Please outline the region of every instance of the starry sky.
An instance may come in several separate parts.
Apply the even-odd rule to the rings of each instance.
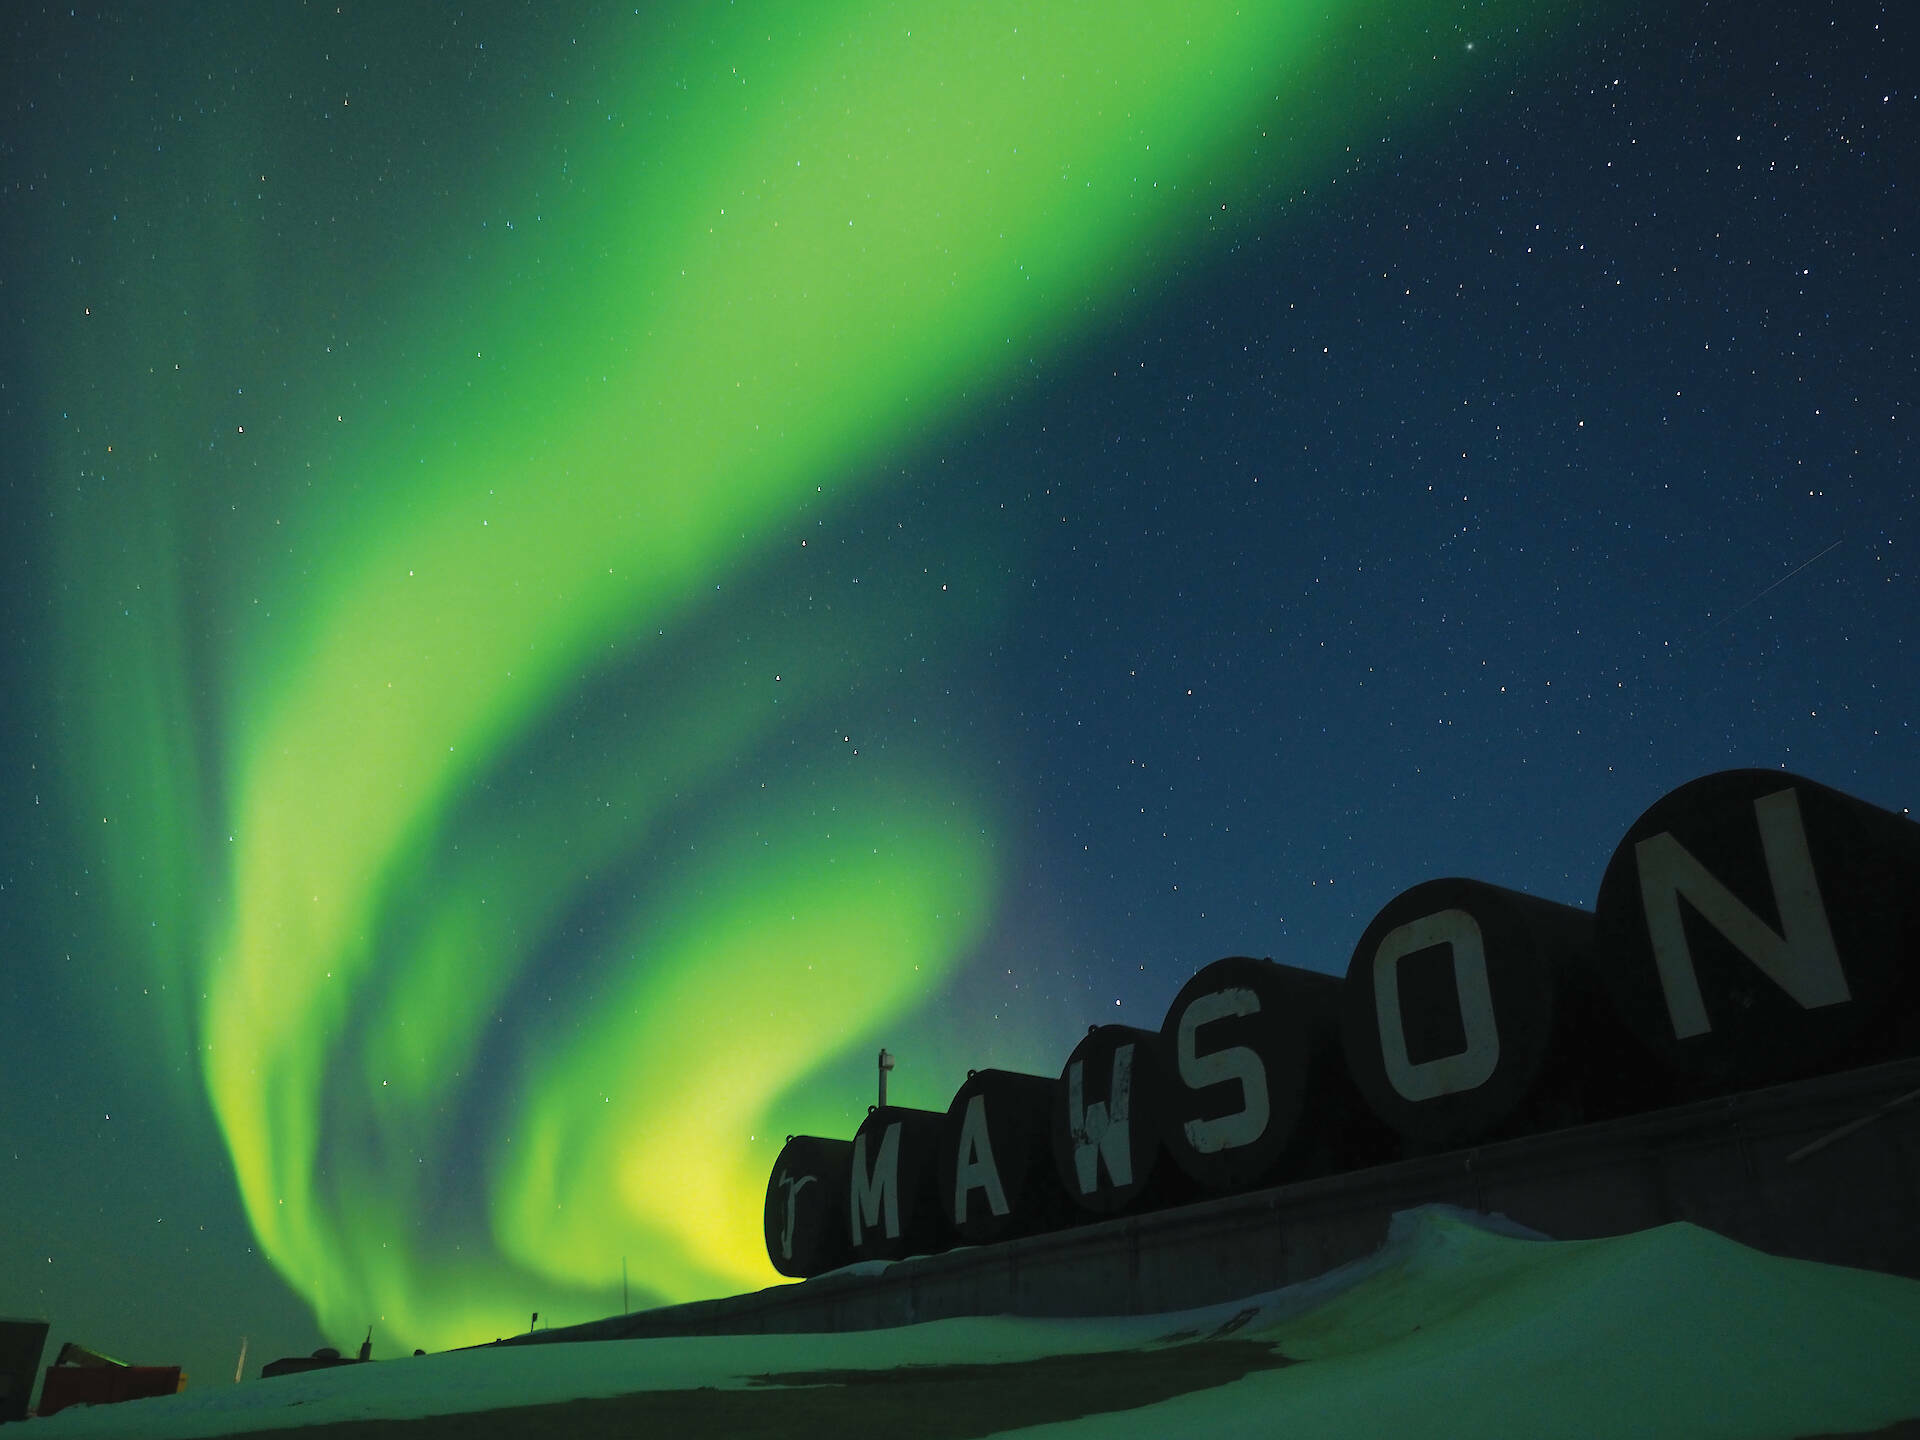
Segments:
[[[1152,1025],[1193,970],[1239,952],[1340,972],[1368,919],[1403,888],[1456,873],[1591,907],[1612,846],[1661,793],[1712,769],[1781,766],[1900,812],[1917,798],[1914,163],[1918,21],[1896,4],[1386,2],[1203,6],[336,5],[27,6],[7,21],[0,346],[0,737],[2,1308],[131,1360],[182,1360],[209,1383],[319,1344],[442,1348],[619,1307],[690,1299],[770,1283],[758,1222],[767,1171],[786,1133],[851,1134],[885,1043],[897,1101],[942,1109],[970,1065],[1054,1072],[1089,1022]]]

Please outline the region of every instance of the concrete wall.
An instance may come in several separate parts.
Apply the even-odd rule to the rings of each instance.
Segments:
[[[842,1271],[756,1293],[648,1311],[504,1340],[507,1344],[653,1336],[861,1330],[969,1314],[1082,1315],[1161,1312],[1238,1298],[1311,1277],[1377,1249],[1393,1212],[1435,1201],[1496,1212],[1559,1239],[1598,1238],[1685,1219],[1771,1253],[1920,1277],[1920,1059],[1911,1059],[1639,1116],[1079,1227],[1022,1240],[897,1262],[874,1274]]]

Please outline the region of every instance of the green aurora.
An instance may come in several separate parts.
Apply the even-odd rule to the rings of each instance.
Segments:
[[[264,57],[230,109],[170,136],[164,164],[115,153],[150,222],[151,290],[97,294],[63,280],[61,373],[89,377],[50,443],[54,472],[81,479],[52,498],[63,575],[56,697],[73,740],[71,779],[114,893],[114,951],[179,1005],[170,1042],[193,1053],[261,1247],[334,1334],[376,1315],[408,1347],[490,1339],[539,1306],[581,1320],[612,1308],[625,1261],[641,1301],[672,1302],[769,1283],[758,1211],[778,1132],[851,1129],[847,1088],[881,1038],[929,1057],[904,1099],[935,1106],[986,1042],[938,1002],[980,948],[1014,847],[979,754],[935,741],[860,753],[847,703],[913,663],[960,664],[1003,615],[1007,537],[973,536],[891,577],[905,626],[789,608],[745,638],[726,629],[721,592],[800,590],[803,540],[875,495],[894,456],[1045,352],[1069,350],[1115,320],[1133,287],[1339,173],[1350,145],[1475,83],[1454,4],[1009,5],[741,7],[593,21],[592,93],[564,103],[503,85],[523,106],[459,138],[433,129],[433,87],[336,86],[334,117],[385,127],[361,144],[467,145],[479,177],[453,195],[359,203],[367,177],[305,154],[274,108],[276,55],[320,45],[319,18]],[[197,42],[212,56],[245,48],[239,14]],[[231,218],[174,202],[193,189],[234,194]],[[1514,33],[1514,14],[1477,8],[1475,31]],[[281,223],[242,203],[279,188]]]

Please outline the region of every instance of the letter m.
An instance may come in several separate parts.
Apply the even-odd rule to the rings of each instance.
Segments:
[[[870,1170],[867,1159],[867,1135],[857,1135],[854,1144],[850,1193],[850,1227],[852,1243],[859,1246],[863,1237],[863,1225],[869,1228],[880,1225],[884,1211],[883,1234],[888,1239],[897,1239],[900,1234],[898,1186],[898,1154],[902,1122],[896,1121],[888,1126],[876,1157]]]

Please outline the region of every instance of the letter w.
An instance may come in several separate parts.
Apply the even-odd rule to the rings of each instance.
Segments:
[[[1080,1193],[1091,1196],[1098,1187],[1098,1165],[1103,1159],[1114,1186],[1124,1186],[1132,1183],[1129,1118],[1133,1043],[1120,1045],[1114,1052],[1109,1100],[1083,1105],[1083,1064],[1076,1060],[1069,1065],[1068,1092],[1068,1123]]]

